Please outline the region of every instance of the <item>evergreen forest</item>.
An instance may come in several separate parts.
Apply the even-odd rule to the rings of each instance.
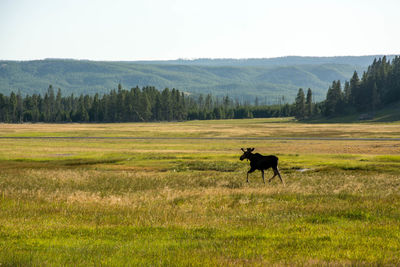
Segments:
[[[340,80],[335,80],[328,89],[326,98],[324,101],[314,104],[310,102],[309,95],[311,92],[309,90],[306,98],[304,91],[300,88],[297,95],[295,103],[294,112],[295,116],[299,119],[310,118],[321,115],[327,118],[346,115],[357,112],[365,114],[360,119],[365,119],[372,118],[377,111],[389,105],[400,101],[400,57],[397,56],[391,60],[387,60],[386,55],[381,58],[374,59],[373,63],[363,73],[360,79],[356,70],[349,81],[345,81],[343,87]]]
[[[368,68],[362,75],[360,80],[358,73],[355,71],[350,81],[346,81],[343,88],[340,81],[333,81],[328,90],[326,99],[324,103],[324,115],[329,116],[348,114],[354,110],[373,113],[378,110],[392,103],[400,101],[400,57],[396,56],[392,61],[388,61],[385,56],[383,58],[375,59],[372,64]]]
[[[71,95],[63,97],[59,88],[56,94],[54,88],[50,85],[44,96],[37,94],[23,96],[19,93],[12,92],[8,97],[0,93],[0,121],[13,123],[26,122],[49,122],[53,123],[62,122],[136,122],[159,121],[177,121],[201,119],[231,119],[261,117],[291,116],[290,105],[256,106],[232,100],[228,95],[222,98],[216,98],[209,94],[205,96],[201,95],[196,97],[185,94],[176,89],[166,88],[162,91],[150,86],[141,88],[137,87],[126,90],[119,84],[117,89],[101,96],[97,93],[93,96],[87,94],[78,96]]]

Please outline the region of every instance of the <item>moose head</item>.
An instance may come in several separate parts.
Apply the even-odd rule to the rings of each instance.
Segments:
[[[244,150],[244,148],[241,148],[242,152],[243,150],[243,154],[240,158],[241,162],[242,161],[245,159],[249,159],[251,154],[253,154],[250,152],[254,151],[254,148],[247,148],[247,150]]]

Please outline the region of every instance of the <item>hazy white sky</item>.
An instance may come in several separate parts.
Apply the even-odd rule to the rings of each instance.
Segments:
[[[194,58],[235,58],[274,57],[291,55],[310,56],[362,55],[377,54],[400,54],[400,0],[394,0],[217,0],[47,0],[0,0],[0,59],[24,60],[50,58],[68,58],[98,60],[136,60]]]

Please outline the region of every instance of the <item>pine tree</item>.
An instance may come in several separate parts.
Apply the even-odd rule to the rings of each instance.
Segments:
[[[379,105],[380,105],[380,97],[378,92],[378,88],[376,83],[375,82],[372,88],[371,103],[371,111],[374,113]]]
[[[350,78],[349,89],[350,92],[349,103],[356,106],[359,101],[360,91],[360,80],[358,75],[356,71],[355,70],[351,79]]]
[[[55,101],[55,110],[56,114],[55,118],[55,122],[60,122],[64,121],[63,115],[64,113],[64,108],[62,106],[62,97],[61,90],[59,87],[58,89]]]
[[[338,114],[341,113],[343,106],[341,87],[340,80],[336,81],[333,81],[332,85],[328,90],[326,99],[325,104],[325,115],[328,116],[333,116]]]
[[[89,121],[89,116],[88,112],[86,108],[85,102],[85,98],[82,94],[79,98],[78,103],[78,108],[74,115],[74,121],[79,122],[85,122]]]
[[[8,113],[10,114],[9,118],[10,122],[17,122],[17,97],[15,93],[13,92],[11,92],[9,100],[9,106],[8,104],[9,109]]]
[[[209,110],[210,112],[213,106],[213,100],[211,94],[207,94],[205,101],[205,109],[208,113]]]
[[[16,96],[17,100],[17,104],[16,117],[17,122],[23,122],[23,116],[24,110],[23,103],[23,99],[20,91],[19,90]]]
[[[387,90],[385,95],[384,96],[385,103],[391,103],[396,102],[400,100],[400,56],[396,56],[392,61],[392,63],[389,69],[388,73]]]
[[[142,93],[141,96],[141,106],[140,111],[141,117],[143,121],[149,121],[152,115],[151,108],[151,106],[149,98],[145,93]]]
[[[90,121],[95,122],[99,122],[100,120],[100,115],[101,105],[98,93],[96,93],[93,99],[93,103],[91,108],[89,112]]]
[[[162,115],[161,119],[164,120],[171,121],[173,118],[172,107],[171,94],[171,90],[170,92],[169,88],[166,88],[162,91],[161,96],[161,115]]]
[[[304,118],[306,113],[305,104],[305,96],[304,92],[302,88],[299,88],[297,96],[295,102],[295,117],[298,119],[302,119]]]
[[[350,96],[351,92],[350,87],[350,83],[347,81],[345,81],[344,89],[343,94],[343,100],[345,105],[349,105],[350,103]]]
[[[55,95],[54,90],[52,85],[49,85],[48,92],[47,90],[48,100],[48,111],[47,115],[49,123],[50,122],[55,122],[56,112],[56,106]]]
[[[305,106],[306,111],[305,114],[306,117],[310,117],[314,114],[312,114],[313,109],[312,98],[312,92],[310,88],[308,88],[306,99]]]
[[[7,97],[4,95],[0,93],[0,122],[8,122],[8,113],[7,106],[9,102]]]

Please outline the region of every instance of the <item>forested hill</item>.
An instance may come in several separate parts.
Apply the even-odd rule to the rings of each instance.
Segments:
[[[216,96],[228,95],[233,98],[253,101],[257,95],[262,102],[273,104],[284,95],[285,101],[292,102],[296,95],[298,88],[312,88],[315,100],[321,100],[325,98],[327,89],[333,80],[348,80],[355,70],[362,72],[374,58],[380,56],[367,56],[363,57],[291,57],[264,59],[208,59],[163,61],[107,62],[80,60],[52,59],[31,61],[0,61],[0,93],[7,94],[19,91],[23,94],[44,93],[50,84],[55,88],[61,88],[64,96],[73,93],[77,95],[84,94],[107,93],[121,83],[124,88],[139,87],[150,85],[159,88],[176,88],[185,92],[206,94],[211,93]]]
[[[136,61],[136,63],[157,64],[173,64],[194,65],[217,66],[262,66],[266,67],[271,66],[281,66],[304,65],[310,65],[335,64],[344,65],[361,66],[365,67],[371,64],[374,59],[383,57],[385,55],[370,55],[368,56],[347,56],[325,57],[313,57],[291,56],[271,58],[259,58],[237,59],[213,59],[209,58],[191,59],[183,59],[159,61]],[[387,56],[388,60],[394,58],[394,56]]]

